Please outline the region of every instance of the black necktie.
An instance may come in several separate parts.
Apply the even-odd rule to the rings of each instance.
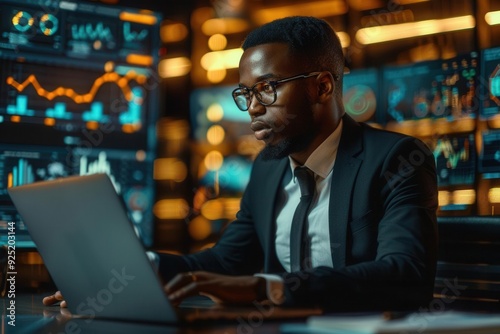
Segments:
[[[304,269],[305,256],[304,241],[306,234],[306,225],[308,211],[314,195],[315,186],[314,175],[307,167],[297,167],[294,172],[296,179],[298,182],[300,187],[301,195],[300,201],[295,211],[292,222],[290,237],[290,257],[291,271],[294,272]]]

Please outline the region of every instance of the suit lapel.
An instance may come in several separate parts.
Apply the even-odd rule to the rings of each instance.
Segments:
[[[354,157],[362,150],[361,127],[346,115],[343,118],[343,126],[341,138],[333,171],[331,189],[329,210],[330,244],[332,255],[333,264],[335,268],[345,267],[346,261],[347,226],[349,218],[349,210],[351,206],[352,196],[352,191],[356,177],[363,159]]]

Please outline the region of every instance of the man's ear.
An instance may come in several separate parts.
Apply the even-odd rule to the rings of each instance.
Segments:
[[[322,103],[331,98],[334,92],[335,86],[335,84],[334,79],[331,73],[325,71],[318,75],[317,79],[318,85],[318,103]]]

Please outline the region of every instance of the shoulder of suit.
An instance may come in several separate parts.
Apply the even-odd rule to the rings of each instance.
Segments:
[[[415,137],[408,135],[383,129],[375,127],[365,123],[358,123],[362,129],[362,130],[366,136],[369,136],[378,137],[382,139],[387,139],[387,140],[391,139],[396,141],[407,138],[411,139],[415,138]]]

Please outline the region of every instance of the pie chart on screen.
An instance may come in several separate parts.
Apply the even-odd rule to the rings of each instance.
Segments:
[[[356,85],[346,90],[343,96],[343,100],[346,111],[353,119],[359,122],[363,122],[367,121],[371,119],[375,113],[376,109],[376,99],[375,94],[372,89],[368,86],[364,85]]]

